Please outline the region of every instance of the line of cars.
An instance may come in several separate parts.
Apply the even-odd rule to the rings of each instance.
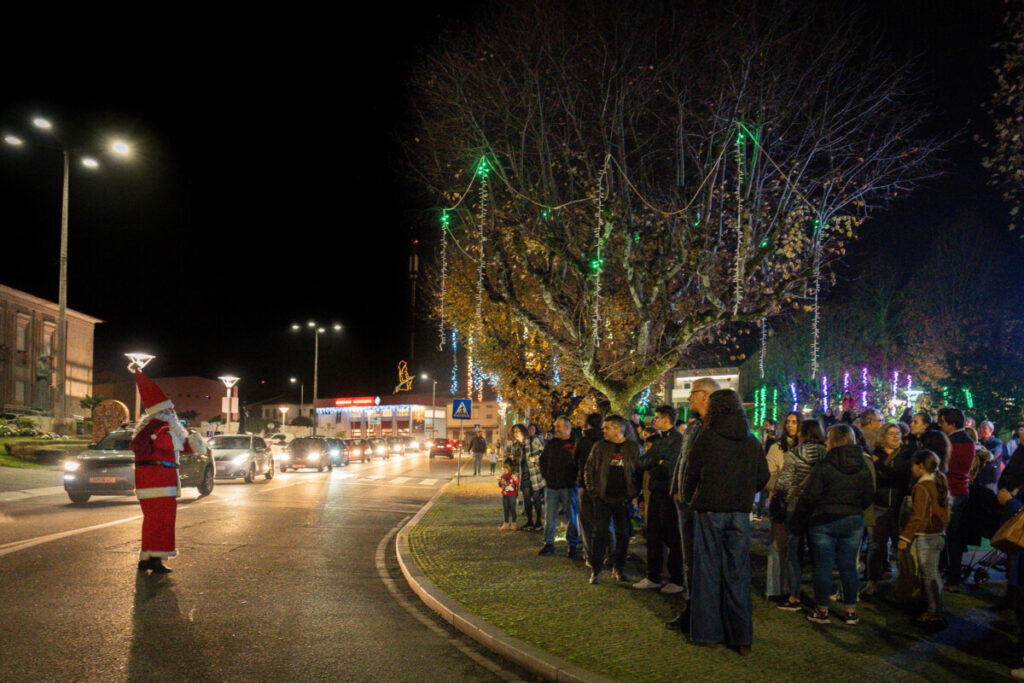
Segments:
[[[179,474],[182,487],[195,487],[201,496],[209,495],[213,490],[216,479],[241,479],[252,484],[260,475],[269,480],[274,477],[276,468],[285,473],[289,470],[314,469],[319,472],[330,471],[336,466],[346,466],[355,460],[367,462],[378,456],[386,460],[393,456],[419,453],[422,444],[415,437],[359,438],[344,439],[318,436],[302,437],[291,440],[285,434],[276,434],[266,438],[251,434],[216,435],[205,440],[205,452],[180,455]],[[74,504],[85,504],[95,495],[134,495],[134,456],[129,448],[133,430],[125,428],[111,432],[97,443],[64,464],[64,489]]]

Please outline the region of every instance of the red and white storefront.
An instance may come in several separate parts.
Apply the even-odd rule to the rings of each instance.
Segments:
[[[343,434],[347,437],[390,436],[410,436],[429,437],[435,434],[446,435],[446,421],[445,417],[447,397],[436,397],[437,404],[432,407],[432,397],[428,394],[400,394],[392,396],[367,396],[318,399],[316,408],[318,433],[325,435]]]

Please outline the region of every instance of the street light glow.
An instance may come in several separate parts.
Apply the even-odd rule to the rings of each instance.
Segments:
[[[14,146],[19,146],[23,144],[23,141],[19,138],[13,135],[8,134],[4,136],[4,141],[8,144]]]
[[[111,145],[111,150],[117,154],[124,156],[129,155],[132,151],[130,146],[125,142],[121,140],[114,140]]]
[[[427,375],[426,373],[420,375],[421,380],[422,379],[425,380],[429,379]]]
[[[52,129],[52,125],[50,121],[44,118],[40,117],[36,117],[31,121],[34,125],[41,129],[48,130]]]
[[[99,166],[98,162],[94,159],[90,157],[86,157],[82,159],[82,165],[86,167],[91,169],[95,169]]]
[[[223,376],[219,376],[218,379],[222,381],[225,385],[229,389],[234,386],[238,382],[240,378],[230,375]]]
[[[334,323],[333,329],[336,331],[341,331],[342,327],[341,325],[336,323],[335,325]]]

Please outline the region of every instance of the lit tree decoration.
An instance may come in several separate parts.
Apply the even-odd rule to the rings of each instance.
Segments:
[[[453,356],[453,361],[450,386],[450,392],[453,397],[457,395],[458,389],[458,361],[457,330],[453,329],[451,332],[451,344]]]
[[[789,385],[793,403],[791,412],[797,412],[798,408],[798,398],[796,386],[795,382],[791,382]]]
[[[603,203],[606,198],[606,191],[605,184],[611,156],[607,154],[597,177],[595,199],[595,221],[593,235],[596,251],[592,266],[594,274],[593,297],[592,331],[591,342],[594,348],[600,345],[598,332],[600,324],[601,275],[604,263],[604,259]]]
[[[822,410],[827,411],[829,407],[829,388],[828,379],[826,375],[822,375]]]
[[[733,315],[738,315],[743,289],[744,236],[743,219],[743,187],[745,156],[745,138],[742,128],[737,134],[736,145],[736,175],[737,179],[736,196],[736,249],[734,265],[734,298]]]
[[[818,371],[819,351],[820,315],[819,294],[821,278],[820,267],[820,234],[822,226],[818,218],[815,223],[813,266],[813,316],[811,378],[816,379]]]
[[[448,210],[444,209],[441,215],[441,269],[440,302],[439,301],[440,312],[438,317],[439,339],[439,350],[443,350],[445,345],[445,304],[447,293],[448,259],[447,254],[447,248],[448,234],[450,227],[450,216]]]

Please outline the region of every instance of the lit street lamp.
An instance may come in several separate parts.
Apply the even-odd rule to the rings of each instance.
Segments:
[[[59,277],[58,317],[56,329],[57,373],[53,410],[55,423],[59,423],[64,419],[66,412],[67,354],[66,339],[67,277],[70,156],[73,152],[56,137],[53,131],[53,125],[49,120],[42,117],[34,117],[31,122],[38,128],[50,133],[52,144],[45,146],[57,149],[63,154],[63,175]],[[128,156],[132,150],[128,144],[116,139],[111,146],[111,151],[122,156]],[[12,134],[5,134],[4,140],[9,146],[20,147],[25,143],[22,139]],[[100,165],[93,157],[82,157],[82,165],[94,171]],[[77,156],[81,150],[73,150]]]
[[[124,354],[131,361],[128,368],[134,374],[134,369],[143,370],[156,356],[141,352],[131,352]],[[134,418],[137,423],[139,419],[141,401],[137,383],[135,389],[135,404]]]
[[[319,342],[319,336],[326,332],[326,328],[320,326],[314,321],[309,321],[306,327],[314,332],[315,343],[314,348],[313,400],[313,416],[312,420],[313,424],[312,431],[314,437],[317,433],[317,418],[316,407],[318,392],[318,374]],[[333,331],[340,332],[342,328],[341,324],[335,323],[332,327]],[[298,331],[303,328],[297,324],[292,324],[292,331]]]
[[[422,380],[428,380],[432,381],[432,393],[431,416],[431,438],[436,437],[435,407],[436,390],[437,380],[431,380],[426,373],[420,375]]]
[[[225,421],[225,435],[230,433],[232,406],[232,400],[231,390],[238,382],[240,378],[228,375],[227,375],[218,377],[224,384],[226,386]]]
[[[283,406],[279,408],[279,409],[282,415],[282,427],[286,425],[286,415],[289,410],[288,406]]]
[[[300,383],[300,401],[299,414],[300,418],[303,414],[304,406],[304,383],[294,377],[290,377],[290,383]]]

